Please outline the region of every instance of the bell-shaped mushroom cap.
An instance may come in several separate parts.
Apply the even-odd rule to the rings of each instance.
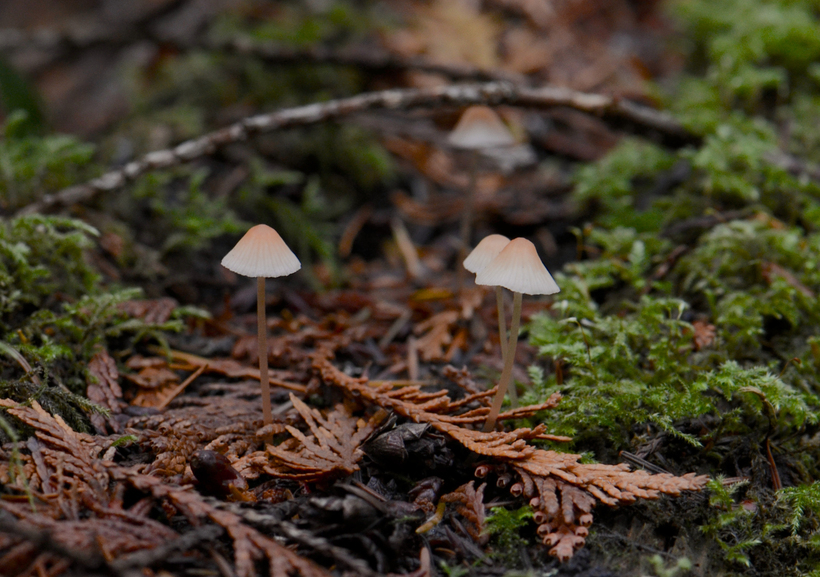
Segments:
[[[454,147],[464,149],[479,149],[514,145],[516,142],[509,130],[497,114],[490,108],[486,106],[472,106],[465,111],[448,137],[449,144]]]
[[[253,227],[239,240],[235,246],[223,259],[221,263],[224,267],[238,274],[251,277],[278,277],[292,274],[301,268],[301,263],[276,231],[267,225],[261,224]]]
[[[538,256],[536,248],[529,240],[522,238],[516,238],[508,243],[492,262],[477,274],[475,282],[480,285],[501,286],[515,292],[533,295],[541,294],[545,295],[557,293],[560,289]]]
[[[508,237],[498,234],[492,234],[481,240],[465,259],[463,263],[464,268],[473,273],[477,273],[484,269],[507,245],[510,241]]]

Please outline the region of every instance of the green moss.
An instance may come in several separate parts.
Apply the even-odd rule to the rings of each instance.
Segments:
[[[0,139],[0,207],[7,211],[14,211],[38,199],[47,191],[53,191],[70,185],[86,176],[90,176],[85,168],[90,162],[94,152],[94,146],[80,141],[71,136],[63,135],[38,136],[30,133],[29,115],[19,109],[9,114],[4,127],[4,138]]]
[[[529,525],[533,515],[532,507],[525,506],[515,510],[511,510],[504,507],[493,507],[485,522],[485,533],[491,536],[491,542],[493,549],[493,556],[505,564],[514,566],[520,563],[520,548],[526,545],[526,541],[521,535],[521,529]]]

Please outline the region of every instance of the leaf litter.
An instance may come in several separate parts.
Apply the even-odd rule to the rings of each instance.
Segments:
[[[327,575],[326,560],[349,566],[358,556],[379,572],[407,573],[418,570],[426,536],[446,534],[449,540],[484,545],[485,493],[493,476],[510,499],[533,507],[536,534],[550,553],[565,562],[585,543],[596,504],[617,505],[702,489],[707,477],[631,471],[628,465],[583,464],[578,455],[544,449],[533,443],[546,440],[559,443],[570,438],[550,434],[545,425],[481,432],[494,390],[481,391],[469,370],[447,366],[447,338],[465,329],[469,317],[488,307],[467,307],[452,293],[415,307],[411,334],[437,335],[422,347],[426,380],[413,382],[368,377],[384,373],[407,353],[407,345],[391,341],[382,350],[374,343],[402,314],[402,307],[377,307],[378,290],[370,304],[383,312],[366,321],[337,309],[319,320],[299,316],[274,328],[270,360],[288,359],[289,389],[278,387],[274,425],[263,427],[256,374],[250,360],[206,359],[174,350],[164,357],[131,357],[126,367],[143,378],[121,378],[112,357],[102,349],[88,364],[90,397],[107,410],[94,435],[78,433],[34,403],[27,407],[5,399],[0,405],[35,434],[19,446],[24,475],[13,475],[8,451],[0,462],[4,484],[21,498],[1,500],[4,561],[9,575],[60,574],[72,566],[122,572],[137,552],[159,551],[210,525],[220,527],[225,538],[209,544],[186,545],[186,556],[174,560],[178,569],[207,565],[217,556],[231,559],[236,575],[253,576],[263,565],[271,575]],[[520,421],[557,406],[562,397],[556,392],[542,403],[514,408],[498,416],[501,422]],[[179,388],[179,382],[160,375],[182,373],[192,384],[171,400],[164,391]],[[251,523],[235,507],[251,507],[259,517]],[[438,377],[429,370],[434,362],[443,366]],[[353,359],[368,356],[364,371]],[[397,485],[393,475],[412,480]],[[403,293],[413,309],[411,290]],[[379,529],[392,532],[386,541]],[[348,533],[361,525],[361,535]]]
[[[279,410],[273,425],[263,428],[253,334],[237,337],[230,359],[172,350],[125,358],[123,374],[108,351],[100,349],[87,365],[87,395],[101,410],[90,414],[96,435],[78,433],[33,401],[29,407],[4,399],[0,405],[33,435],[0,451],[0,480],[8,491],[0,501],[0,569],[8,575],[60,575],[72,570],[121,575],[134,571],[152,574],[151,566],[181,572],[221,568],[222,574],[327,575],[345,570],[364,575],[377,573],[431,574],[431,556],[447,550],[469,550],[469,542],[485,544],[485,494],[500,498],[491,481],[517,503],[533,508],[536,533],[551,554],[565,561],[585,543],[596,504],[615,505],[703,488],[706,478],[630,471],[627,465],[584,464],[578,455],[542,449],[539,441],[569,441],[539,425],[485,433],[477,430],[486,418],[494,388],[483,392],[468,369],[445,365],[456,360],[491,366],[498,343],[491,338],[478,350],[474,344],[493,321],[482,290],[458,296],[429,287],[409,293],[407,278],[372,267],[351,283],[355,290],[317,296],[306,306],[312,313],[270,321],[269,362]],[[509,69],[566,77],[569,85],[595,87],[614,72],[625,87],[641,74],[626,60],[596,62],[605,50],[592,44],[589,54],[577,54],[578,41],[555,30],[589,17],[562,6],[557,17],[538,2],[504,1],[490,3],[526,19],[504,37],[495,19],[465,3],[436,2],[415,11],[416,30],[403,38],[407,53],[494,66],[502,52]],[[398,137],[386,146],[431,181],[463,188],[466,179],[445,152]],[[400,192],[393,196],[394,207],[408,220],[433,225],[457,219],[461,206],[448,197],[421,204]],[[151,323],[167,322],[176,303],[160,300],[124,302],[122,311]],[[495,173],[479,177],[479,209],[493,215],[505,208],[497,193],[507,179]],[[530,419],[561,402],[557,392],[542,403],[515,408],[498,416],[502,423]],[[420,283],[441,271],[441,258],[431,251],[416,265]],[[396,380],[411,364],[406,343],[413,342],[424,373],[406,381]],[[696,347],[707,347],[713,337],[705,328],[695,335]],[[419,41],[425,30],[437,30],[434,44]],[[600,144],[585,154],[594,158],[603,152]],[[410,83],[425,85],[422,75],[413,75]],[[583,117],[569,124],[582,131]],[[772,268],[769,276],[783,278],[782,271]],[[576,60],[583,60],[583,74],[577,74]],[[467,30],[469,34],[448,34],[453,28]],[[605,16],[596,2],[595,20]],[[215,490],[205,478],[218,477]],[[387,439],[376,451],[375,438]],[[396,47],[402,38],[388,39]]]

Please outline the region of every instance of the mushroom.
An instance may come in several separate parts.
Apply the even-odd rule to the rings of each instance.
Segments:
[[[484,427],[485,432],[493,430],[505,395],[511,381],[513,361],[516,352],[523,294],[538,295],[547,295],[557,293],[560,289],[538,256],[536,248],[528,239],[516,238],[508,243],[495,259],[477,274],[476,285],[501,286],[513,291],[513,309],[510,332],[510,337],[496,396]]]
[[[497,114],[490,108],[486,106],[471,106],[463,113],[458,122],[448,137],[448,143],[453,147],[458,149],[475,151],[472,157],[465,209],[462,213],[460,228],[461,245],[460,250],[460,260],[464,260],[467,255],[467,247],[471,244],[470,240],[473,214],[473,208],[477,175],[478,151],[491,148],[513,146],[516,142],[509,130]],[[462,276],[459,274],[459,286],[462,286]]]
[[[243,236],[221,262],[222,266],[240,275],[257,278],[258,350],[264,424],[269,426],[272,422],[271,401],[268,373],[268,356],[265,302],[265,278],[285,276],[292,274],[301,268],[301,263],[276,231],[267,225],[261,224],[253,227]]]
[[[478,244],[463,261],[464,268],[470,272],[477,274],[487,266],[503,249],[510,241],[508,237],[498,234],[492,234],[482,239]],[[502,359],[506,359],[507,347],[506,327],[504,311],[503,295],[501,286],[495,286],[496,294],[499,332],[502,356]]]

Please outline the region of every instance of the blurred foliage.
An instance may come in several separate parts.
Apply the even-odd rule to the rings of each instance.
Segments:
[[[21,75],[1,57],[0,60],[0,109],[8,114],[18,112],[16,132],[34,134],[42,131],[45,123],[41,103],[35,91]]]
[[[81,142],[74,137],[63,135],[38,136],[32,132],[32,119],[27,111],[17,108],[9,115],[3,128],[3,136],[0,140],[0,205],[4,210],[13,211],[40,198],[45,191],[59,190],[83,179],[88,173],[84,168],[90,163],[95,149],[93,145]]]
[[[343,214],[389,185],[395,171],[391,157],[372,134],[352,124],[328,124],[259,137],[248,146],[238,145],[227,151],[226,164],[243,171],[244,177],[236,187],[223,191],[210,175],[225,167],[215,158],[207,168],[179,168],[142,177],[134,186],[131,198],[116,200],[116,215],[132,229],[144,228],[149,221],[151,231],[164,231],[162,235],[144,233],[130,240],[153,258],[132,263],[142,277],[156,277],[157,263],[169,263],[169,253],[206,254],[213,250],[212,241],[227,235],[237,235],[252,224],[263,222],[275,226],[304,263],[305,276],[314,288],[321,288],[310,266],[322,262],[334,283],[341,282],[335,247],[341,232],[338,222]],[[272,65],[254,57],[195,50],[166,57],[147,76],[144,70],[131,71],[135,107],[132,117],[123,123],[109,147],[118,162],[149,150],[166,147],[248,115],[301,104],[352,95],[366,89],[362,76],[353,68],[314,65]],[[333,2],[318,10],[299,3],[282,4],[266,19],[258,21],[237,13],[221,16],[209,30],[210,37],[270,42],[287,46],[342,45],[365,38],[377,25],[369,2]]]

